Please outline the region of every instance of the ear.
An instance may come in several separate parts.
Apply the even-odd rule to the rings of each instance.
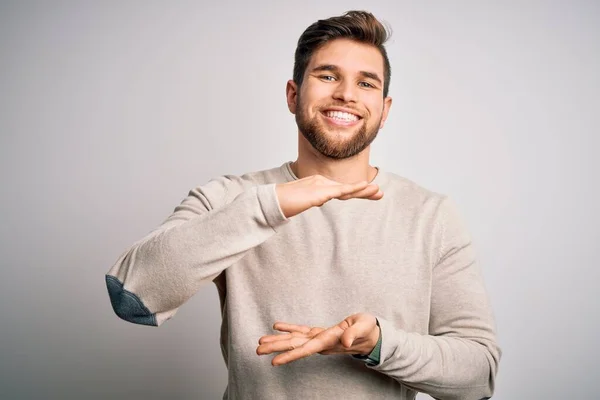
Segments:
[[[291,113],[294,114],[296,113],[297,101],[297,97],[298,93],[297,90],[298,88],[296,83],[292,80],[288,80],[286,87],[286,93],[288,108]]]
[[[392,104],[392,98],[388,96],[384,100],[384,105],[382,117],[380,125],[380,127],[378,128],[382,129],[383,128]]]

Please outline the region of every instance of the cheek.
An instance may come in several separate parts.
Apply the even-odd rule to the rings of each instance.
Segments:
[[[310,84],[303,87],[301,94],[302,100],[306,106],[310,108],[327,103],[331,101],[331,97],[330,88],[326,85],[314,84]]]
[[[383,112],[383,102],[379,101],[374,101],[367,105],[369,111],[370,117],[371,120],[376,121],[372,123],[374,123],[378,121],[382,118]]]

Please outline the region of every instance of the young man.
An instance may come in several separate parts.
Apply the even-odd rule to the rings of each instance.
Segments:
[[[214,281],[219,291],[223,316],[221,342],[224,358],[229,370],[229,383],[224,399],[355,399],[376,398],[413,399],[419,390],[439,399],[479,399],[492,396],[500,351],[496,343],[492,313],[471,242],[453,204],[446,197],[426,190],[406,179],[369,165],[370,144],[384,124],[392,102],[388,95],[390,68],[384,44],[388,35],[386,29],[368,12],[349,12],[345,15],[315,22],[301,36],[296,50],[293,80],[287,83],[287,106],[296,117],[299,143],[297,160],[269,170],[215,179],[193,190],[160,227],[126,251],[105,277],[113,308],[119,317],[138,324],[161,325],[206,282]]]

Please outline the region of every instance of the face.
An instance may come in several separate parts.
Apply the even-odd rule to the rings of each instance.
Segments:
[[[358,154],[368,147],[384,124],[391,104],[391,97],[383,98],[384,58],[376,47],[346,39],[336,39],[327,43],[314,52],[305,72],[303,83],[299,89],[294,81],[289,81],[287,87],[288,108],[295,114],[299,130],[311,145],[324,156],[334,159],[345,159]]]

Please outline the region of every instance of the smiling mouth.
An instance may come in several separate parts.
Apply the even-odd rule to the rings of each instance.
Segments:
[[[328,110],[322,112],[322,114],[333,122],[338,124],[345,125],[349,125],[353,124],[357,122],[362,118],[355,114],[350,113],[342,111]]]
[[[360,118],[359,116],[351,113],[349,113],[342,111],[324,111],[323,113],[326,117],[340,120],[341,121],[350,122],[354,122],[359,120]]]

